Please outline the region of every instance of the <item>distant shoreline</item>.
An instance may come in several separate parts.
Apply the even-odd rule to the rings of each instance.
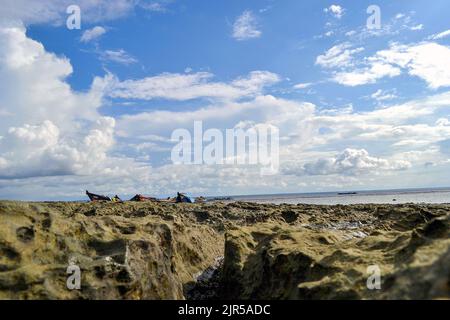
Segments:
[[[402,203],[450,203],[450,187],[436,187],[434,188],[417,188],[395,189],[361,190],[335,191],[288,193],[258,194],[226,195],[221,195],[203,196],[209,201],[240,201],[262,203],[285,203],[280,200],[287,200],[289,204],[302,203],[308,203],[310,202],[301,202],[310,199],[327,199],[336,198],[343,199],[346,197],[352,197],[351,199],[355,200],[359,198],[363,200],[364,197],[371,197],[382,196],[387,197],[385,202],[374,202],[380,204],[389,204],[394,198],[397,202],[396,196],[401,198],[405,195],[416,196],[420,197],[416,200],[399,202]],[[0,199],[0,201],[46,202],[88,202],[90,199],[48,199],[44,200],[24,199]],[[448,194],[448,197],[443,197],[442,201],[434,201],[430,202],[421,200],[424,195],[437,194]],[[346,204],[371,203],[367,201],[346,203],[348,201],[343,201],[344,203],[335,202],[331,204]],[[123,197],[124,200],[132,197],[127,195]],[[168,197],[162,196],[157,199],[165,199]],[[389,196],[393,196],[393,199],[389,199]],[[309,203],[311,204],[320,204],[322,203]],[[300,201],[295,202],[295,198]],[[191,198],[196,198],[196,196]]]

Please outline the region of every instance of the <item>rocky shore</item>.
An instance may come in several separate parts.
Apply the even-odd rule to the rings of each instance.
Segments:
[[[424,204],[327,206],[307,205],[275,205],[236,202],[232,203],[178,204],[149,202],[135,203],[35,203],[0,201],[0,299],[292,299],[450,299],[450,205],[428,205]],[[71,263],[81,269],[81,290],[69,290],[66,284],[68,277],[67,268]],[[368,289],[369,266],[378,268],[381,280],[380,289]]]

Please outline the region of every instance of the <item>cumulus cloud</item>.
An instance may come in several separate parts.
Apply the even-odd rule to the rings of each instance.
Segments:
[[[450,48],[446,46],[431,42],[426,42],[417,44],[403,45],[392,43],[388,49],[378,51],[372,56],[356,59],[353,55],[362,51],[360,48],[354,48],[348,43],[339,44],[331,48],[323,55],[319,55],[316,60],[316,64],[329,69],[333,70],[332,80],[338,83],[349,86],[355,86],[373,83],[385,77],[394,77],[400,75],[404,69],[409,75],[418,77],[426,81],[431,89],[435,89],[446,86],[450,86]]]
[[[76,140],[69,140],[54,123],[47,120],[37,125],[25,124],[21,127],[11,127],[2,143],[4,159],[7,163],[0,172],[0,178],[24,178],[42,176],[89,174],[102,171],[101,165],[107,157],[106,152],[114,144],[113,136],[115,121],[111,118],[104,117],[99,119],[85,137],[80,137]]]
[[[444,31],[433,35],[428,38],[431,40],[435,40],[442,39],[446,37],[450,36],[450,29],[445,31]]]
[[[379,51],[374,58],[400,67],[406,69],[410,75],[416,76],[421,78],[427,82],[430,88],[436,89],[445,86],[450,86],[450,47],[445,46],[434,43],[422,43],[415,45],[400,45],[394,44],[387,50]]]
[[[109,95],[114,98],[135,99],[150,100],[160,98],[171,100],[188,100],[200,98],[235,99],[257,95],[267,86],[271,85],[280,81],[279,76],[273,73],[265,71],[254,71],[245,77],[240,77],[228,83],[210,81],[213,77],[212,73],[203,72],[183,74],[164,73],[156,76],[135,80],[129,80],[121,81],[116,78],[110,83],[109,90]]]
[[[114,119],[99,115],[97,110],[102,104],[105,79],[99,78],[94,79],[91,89],[85,93],[74,92],[64,80],[72,73],[72,66],[66,58],[57,56],[46,51],[42,44],[27,37],[24,26],[15,25],[0,28],[0,92],[0,104],[4,105],[10,116],[0,117],[0,155],[1,161],[0,178],[18,178],[87,173],[91,170],[99,169],[107,157],[106,153],[113,144]]]
[[[25,28],[21,24],[0,28],[0,66],[0,92],[0,104],[10,116],[0,117],[0,128],[6,129],[12,126],[19,126],[25,123],[33,124],[49,120],[56,124],[62,124],[67,128],[74,128],[68,115],[74,115],[81,120],[93,120],[98,118],[97,109],[102,105],[104,78],[95,78],[89,91],[85,93],[73,92],[65,80],[73,71],[70,61],[64,57],[60,57],[46,51],[42,44],[27,37]]]
[[[247,40],[255,38],[259,38],[262,34],[262,33],[259,29],[256,17],[255,16],[252,11],[246,10],[237,18],[233,25],[233,32],[232,37],[239,41]]]
[[[380,62],[373,62],[370,66],[349,71],[339,72],[334,75],[333,80],[338,83],[348,86],[355,86],[367,84],[374,83],[379,79],[386,77],[394,77],[400,75],[401,73],[400,69],[389,64]]]
[[[323,55],[319,55],[316,59],[316,64],[326,68],[336,68],[347,67],[353,65],[354,55],[365,50],[361,47],[357,48],[352,48],[351,44],[347,42],[340,44],[334,46],[328,50]]]
[[[439,126],[450,126],[450,120],[447,118],[440,118],[436,121],[436,125]]]
[[[398,160],[390,161],[386,159],[378,158],[370,156],[366,150],[362,149],[352,149],[348,148],[334,157],[318,159],[317,161],[305,164],[300,167],[291,167],[289,165],[284,168],[284,174],[305,175],[326,175],[339,174],[350,175],[365,174],[373,171],[382,170],[404,170],[410,168],[411,164],[407,161]]]
[[[245,102],[214,103],[196,110],[183,110],[177,111],[159,110],[137,114],[123,115],[117,121],[117,131],[129,138],[155,135],[169,137],[173,129],[182,128],[192,130],[193,121],[203,121],[205,128],[218,128],[222,130],[233,127],[240,122],[266,123],[280,127],[280,160],[305,175],[304,163],[316,163],[318,159],[335,159],[335,163],[332,167],[336,175],[340,174],[360,178],[356,173],[358,169],[346,169],[338,170],[339,166],[344,167],[345,159],[361,158],[364,163],[376,163],[366,171],[360,171],[372,176],[382,170],[393,172],[410,167],[407,163],[401,163],[402,156],[396,157],[395,150],[400,149],[412,150],[411,144],[396,144],[407,139],[426,140],[425,144],[413,145],[422,152],[422,148],[427,148],[450,136],[450,127],[439,128],[433,122],[429,125],[414,125],[409,123],[420,121],[425,118],[431,118],[450,104],[450,92],[419,100],[365,112],[357,112],[351,109],[344,112],[325,112],[317,110],[313,104],[295,102],[270,96],[260,96]],[[323,152],[310,153],[315,148],[335,150],[336,146],[348,143],[363,146],[352,150],[358,150],[353,158],[353,152],[348,152],[343,156],[334,155],[327,158]],[[372,155],[365,156],[363,152],[358,152],[367,145],[380,142],[386,146],[384,152],[391,155],[387,158],[378,159]],[[414,163],[408,161],[412,165],[429,160],[419,156]],[[310,164],[308,173],[312,173],[315,167]],[[439,155],[433,154],[434,160],[438,159]],[[284,177],[280,176],[281,181],[286,181]],[[282,174],[288,174],[286,170]]]
[[[84,31],[80,40],[81,42],[85,42],[86,43],[97,39],[106,33],[106,29],[104,27],[98,26],[96,26],[91,29]]]
[[[315,110],[315,106],[309,103],[301,103],[273,97],[269,96],[259,96],[251,100],[243,102],[228,101],[225,103],[214,103],[196,110],[190,111],[182,110],[178,111],[158,110],[136,114],[124,115],[117,120],[118,131],[127,136],[161,135],[166,137],[170,135],[172,131],[178,128],[191,128],[194,121],[202,121],[207,127],[216,128],[222,130],[233,128],[239,123],[249,121],[253,123],[265,123],[278,126],[280,129],[280,136],[287,135],[297,131],[298,139],[302,140],[305,145],[309,141],[312,134],[313,127],[307,124]]]
[[[314,181],[321,186],[328,176],[353,178],[358,181],[367,181],[383,171],[393,175],[412,166],[421,166],[431,159],[437,163],[443,156],[438,153],[430,154],[425,152],[450,135],[450,127],[439,127],[433,123],[417,125],[410,122],[419,122],[426,117],[431,118],[450,104],[450,93],[442,94],[419,100],[365,112],[357,112],[351,109],[344,112],[325,112],[317,110],[313,104],[299,103],[270,96],[259,96],[250,101],[219,104],[212,104],[194,111],[173,111],[163,110],[121,116],[118,120],[117,130],[124,133],[127,138],[142,137],[148,134],[156,134],[168,137],[174,129],[181,128],[192,130],[193,121],[202,121],[205,128],[216,128],[223,130],[236,126],[240,122],[251,123],[263,123],[275,125],[280,129],[280,159],[283,169],[278,177],[280,182],[288,183],[299,183],[289,177],[300,176],[304,179],[309,176],[319,177]],[[389,155],[379,158],[362,150],[368,145],[375,145],[383,140],[383,153]],[[348,144],[350,140],[356,146],[348,151],[330,155],[325,152],[313,151],[319,149],[335,150],[337,146]],[[416,150],[417,154],[414,158],[395,153],[401,150]],[[219,167],[214,170],[221,186],[224,172]],[[238,166],[233,169],[244,175],[246,169]],[[406,143],[408,139],[422,142],[418,144]],[[244,176],[251,179],[257,178],[248,172]],[[350,183],[350,180],[343,180],[339,183]]]
[[[334,4],[330,6],[329,7],[324,9],[325,14],[326,13],[329,13],[333,15],[336,18],[341,19],[345,12],[345,9],[339,5]]]

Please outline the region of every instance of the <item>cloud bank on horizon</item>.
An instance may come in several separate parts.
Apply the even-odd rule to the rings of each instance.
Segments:
[[[450,9],[449,2],[438,0],[433,7],[440,6],[442,15],[430,17],[426,2],[411,4],[379,1],[382,17],[381,29],[371,30],[366,27],[368,2],[340,1],[325,7],[317,2],[279,1],[260,1],[194,4],[186,1],[103,0],[57,1],[5,0],[0,15],[0,199],[79,199],[86,188],[109,194],[131,195],[137,193],[168,195],[180,190],[208,195],[449,186],[450,168],[450,26],[444,13]],[[248,165],[175,165],[169,160],[172,147],[171,133],[177,128],[192,130],[194,121],[202,121],[204,128],[230,129],[274,125],[280,129],[280,172],[273,176],[261,176],[259,167]],[[82,26],[81,30],[68,30],[65,24],[67,6],[75,3],[81,7]]]

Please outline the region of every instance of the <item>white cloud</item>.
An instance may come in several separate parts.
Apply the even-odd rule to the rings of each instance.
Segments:
[[[76,141],[67,140],[67,136],[62,135],[61,129],[51,122],[47,120],[37,125],[26,124],[21,127],[10,127],[3,143],[4,157],[8,165],[0,171],[0,178],[18,178],[42,176],[85,174],[102,171],[101,164],[107,159],[106,152],[114,145],[113,134],[115,122],[112,118],[103,117],[97,121],[87,135]]]
[[[184,74],[163,73],[159,75],[138,80],[112,81],[109,87],[109,95],[114,98],[137,99],[150,100],[158,98],[173,100],[188,100],[200,98],[235,99],[257,95],[267,86],[273,84],[281,80],[278,75],[265,71],[253,71],[246,77],[240,77],[228,83],[210,81],[213,76],[211,73],[203,72]]]
[[[331,48],[323,55],[319,55],[316,59],[316,64],[326,68],[330,68],[347,67],[353,64],[354,55],[365,50],[361,47],[352,49],[352,45],[347,42],[340,44],[336,45]]]
[[[390,160],[369,156],[369,153],[363,149],[352,149],[348,148],[336,156],[329,158],[322,158],[314,162],[303,164],[299,168],[297,164],[293,166],[288,164],[284,168],[284,174],[303,175],[330,175],[337,174],[352,175],[367,174],[367,173],[379,170],[404,170],[410,168],[411,164],[407,161],[401,160]]]
[[[252,11],[246,10],[237,18],[233,25],[233,32],[232,37],[239,41],[247,40],[255,38],[259,38],[262,34],[262,33],[259,29],[258,25],[257,20]]]
[[[167,10],[167,5],[173,0],[162,0],[160,1],[149,1],[151,2],[145,1],[138,1],[137,4],[142,8],[145,10],[157,12],[166,12]]]
[[[450,126],[450,120],[446,118],[440,118],[436,121],[436,125],[439,126]]]
[[[66,12],[67,7],[74,4],[79,5],[82,10],[82,23],[94,23],[112,20],[123,17],[131,13],[137,6],[145,10],[154,11],[162,11],[170,1],[154,1],[132,0],[43,0],[36,1],[26,0],[2,0],[2,8],[0,11],[0,19],[15,20],[20,20],[26,24],[49,23],[59,25],[64,24],[68,16]]]
[[[324,9],[325,14],[326,13],[329,13],[333,15],[336,18],[340,19],[344,15],[345,9],[343,8],[339,5],[334,4],[330,6],[329,7]]]
[[[101,105],[104,80],[100,78],[94,79],[91,90],[86,93],[74,93],[64,80],[71,75],[73,70],[69,60],[64,57],[60,57],[46,51],[42,44],[27,37],[25,28],[22,26],[0,27],[0,37],[2,45],[0,49],[0,83],[1,87],[0,104],[11,116],[0,118],[0,128],[7,128],[11,126],[17,126],[27,122],[32,124],[48,120],[58,124],[64,122],[67,115],[77,114],[78,119],[91,120],[98,118],[97,108]],[[69,120],[63,124],[69,128],[73,127]]]
[[[421,78],[427,82],[430,88],[436,89],[445,86],[450,86],[450,48],[445,46],[434,43],[419,43],[421,44],[407,45],[400,45],[394,44],[387,50],[380,51],[376,54],[375,58],[400,67],[407,69],[410,75],[417,76]]]
[[[429,39],[434,40],[436,40],[444,38],[450,36],[450,30],[447,30],[440,33],[436,34],[435,34],[429,37]]]
[[[305,89],[313,85],[313,83],[300,83],[295,85],[292,87],[295,89]]]
[[[391,100],[397,98],[396,91],[395,89],[391,90],[383,90],[379,89],[371,95],[371,98],[378,101],[382,101]]]
[[[67,59],[47,52],[41,44],[27,37],[24,27],[20,26],[0,27],[0,86],[2,94],[0,94],[0,105],[4,105],[9,116],[0,118],[0,155],[1,161],[0,178],[24,178],[28,177],[75,174],[88,174],[92,171],[100,172],[105,169],[102,165],[108,160],[107,152],[113,144],[114,119],[100,116],[96,110],[102,105],[104,83],[105,79],[95,78],[90,90],[85,93],[74,92],[64,80],[72,73],[72,67]]]
[[[75,4],[73,0],[43,0],[39,1],[19,0],[4,0],[2,3],[2,10],[0,15],[6,18],[20,20],[27,24],[42,23],[63,24],[67,17],[66,10],[68,6]],[[80,0],[75,3],[82,8],[83,22],[95,22],[115,19],[123,16],[129,13],[134,8],[134,1],[124,0]]]
[[[338,144],[344,141],[348,144],[349,142],[362,148],[378,146],[382,149],[376,148],[385,154],[389,153],[391,159],[410,161],[413,167],[422,166],[426,161],[440,162],[446,157],[439,150],[440,141],[450,138],[450,127],[438,125],[423,119],[437,119],[436,115],[445,110],[450,104],[450,92],[447,93],[384,108],[377,109],[373,111],[362,113],[355,113],[344,115],[317,117],[316,121],[323,127],[333,128],[331,132],[325,135],[320,143],[326,146]],[[417,154],[414,158],[406,157],[403,153],[413,151]],[[437,150],[431,155],[430,150]]]
[[[343,29],[346,36],[356,41],[363,41],[369,38],[376,37],[385,37],[387,41],[391,41],[387,37],[392,37],[400,35],[403,31],[419,31],[424,29],[424,25],[415,21],[414,18],[415,12],[411,12],[408,14],[398,14],[394,17],[390,19],[386,19],[382,12],[382,21],[381,28],[377,29],[368,29],[365,24],[353,30],[347,32]]]
[[[304,182],[310,192],[312,188],[341,188],[346,185],[353,187],[360,185],[366,187],[371,183],[379,183],[372,186],[380,187],[389,181],[389,185],[399,180],[399,170],[407,169],[411,164],[416,171],[427,161],[440,162],[442,157],[438,151],[426,152],[421,151],[431,150],[436,142],[450,136],[450,129],[438,129],[434,126],[418,126],[406,125],[412,120],[416,122],[426,118],[431,118],[450,104],[450,92],[425,99],[362,113],[349,110],[345,112],[325,114],[315,109],[314,105],[281,99],[270,96],[260,96],[250,101],[242,102],[213,103],[199,109],[174,111],[162,110],[122,116],[117,119],[117,130],[125,132],[127,139],[139,137],[136,141],[144,155],[153,155],[161,150],[159,144],[141,144],[145,136],[150,142],[167,141],[172,131],[177,128],[191,129],[193,121],[203,121],[205,128],[232,128],[241,122],[250,123],[268,123],[276,125],[280,128],[282,167],[296,169],[290,173],[285,171],[275,177],[262,179],[257,168],[233,166],[174,166],[170,164],[152,168],[150,172],[140,173],[139,179],[128,178],[117,181],[111,177],[102,176],[99,185],[111,192],[138,192],[141,185],[152,185],[148,192],[157,194],[166,193],[178,188],[195,192],[225,193],[255,191],[255,185],[271,190],[285,191],[290,186],[294,189]],[[326,175],[307,175],[303,169],[304,165],[317,163],[317,159],[337,159]],[[381,160],[373,155],[381,151],[374,151],[369,155],[358,152],[383,140],[382,156]],[[355,146],[350,149],[358,151],[355,155],[340,156],[340,146],[350,143]],[[417,140],[427,138],[427,144],[395,144],[403,140],[412,139]],[[332,128],[329,133],[317,135],[317,130],[323,127]],[[414,177],[414,172],[401,174],[402,180]],[[416,150],[415,156],[405,154],[401,150]],[[319,167],[312,166],[309,173],[319,172]],[[332,152],[320,152],[315,148],[333,150]],[[92,183],[88,180],[83,183],[88,186]],[[301,180],[296,176],[302,171]],[[347,160],[351,165],[347,166]]]
[[[106,61],[127,65],[133,64],[138,62],[135,58],[128,54],[125,50],[121,49],[117,50],[106,50],[101,52],[100,57],[101,60]]]
[[[82,42],[89,42],[93,40],[97,39],[106,33],[106,29],[104,27],[98,26],[96,26],[91,29],[84,31],[80,40]]]
[[[279,126],[283,134],[289,134],[291,130],[295,133],[301,123],[305,123],[314,112],[314,105],[307,103],[302,103],[276,98],[272,96],[259,96],[251,100],[244,102],[230,102],[214,104],[192,111],[178,111],[158,110],[137,114],[125,115],[118,119],[118,130],[131,137],[155,134],[168,137],[174,129],[192,126],[194,121],[202,121],[210,127],[223,129],[230,128],[234,128],[237,123],[248,121],[256,123],[267,123]],[[303,127],[304,137],[308,135],[309,129]]]
[[[371,83],[375,83],[379,79],[386,77],[393,77],[397,76],[401,73],[400,69],[393,66],[389,64],[377,62],[373,63],[368,67],[357,69],[347,72],[340,72],[335,74],[333,80],[340,84],[348,86],[355,86],[367,84]]]
[[[410,164],[402,161],[389,146],[411,150],[413,146],[399,143],[406,139],[427,140],[427,144],[417,144],[413,147],[427,148],[450,136],[450,128],[439,128],[433,124],[427,125],[412,125],[407,123],[431,117],[450,105],[450,93],[447,93],[403,104],[361,113],[350,109],[343,112],[328,113],[316,110],[314,105],[294,102],[269,96],[259,97],[244,103],[240,102],[212,105],[193,111],[155,111],[132,115],[126,115],[118,119],[118,130],[127,133],[128,137],[142,136],[146,134],[156,134],[168,137],[175,128],[191,128],[193,121],[202,121],[206,126],[220,129],[231,128],[241,121],[250,121],[258,123],[269,123],[279,127],[282,144],[280,149],[282,161],[298,172],[307,163],[316,163],[318,159],[335,158],[334,164],[327,174],[357,175],[356,172],[366,173],[372,175],[382,171],[394,171],[407,168],[411,165],[423,164],[423,157]],[[383,140],[383,154],[391,154],[380,159],[364,155],[364,152],[348,153],[343,157],[335,156],[325,157],[324,152],[308,153],[316,148],[334,150],[343,143],[362,146],[354,149],[358,151]],[[361,160],[347,160],[356,165],[353,169],[344,166],[346,159],[363,159]],[[328,132],[318,135],[319,128],[329,128]],[[313,173],[316,167],[309,166],[309,174]],[[434,154],[436,160],[440,157]]]
[[[333,81],[349,86],[356,86],[370,83],[374,83],[378,80],[385,77],[394,77],[400,75],[402,70],[406,70],[411,76],[416,76],[421,78],[427,82],[429,87],[433,89],[446,86],[450,86],[450,48],[446,46],[431,42],[426,42],[417,44],[403,45],[394,43],[390,45],[389,49],[379,51],[372,56],[357,60],[352,56],[356,53],[362,51],[362,48],[352,49],[352,46],[346,42],[335,46],[331,48],[323,55],[318,56],[315,63],[327,69],[335,69],[332,76]]]
[[[415,31],[423,30],[424,26],[423,24],[420,24],[410,27],[410,30]]]

